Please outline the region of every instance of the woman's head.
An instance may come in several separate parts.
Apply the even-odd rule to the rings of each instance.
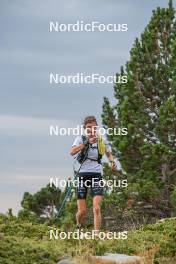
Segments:
[[[85,130],[86,135],[95,135],[96,130],[97,126],[97,122],[95,116],[88,116],[84,119],[83,126]]]

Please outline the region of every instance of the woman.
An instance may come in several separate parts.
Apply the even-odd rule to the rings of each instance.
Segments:
[[[105,153],[111,165],[112,170],[116,170],[116,164],[113,159],[110,146],[107,144],[106,139],[101,137],[97,133],[97,122],[95,116],[87,116],[84,121],[83,126],[85,131],[86,136],[81,135],[76,138],[72,146],[70,153],[72,155],[79,154],[79,158],[81,153],[82,160],[82,165],[78,175],[79,179],[79,185],[77,191],[77,204],[78,210],[76,215],[76,219],[78,228],[81,228],[81,225],[86,213],[86,197],[88,188],[91,188],[91,194],[93,198],[93,203],[94,225],[94,231],[95,235],[99,234],[101,226],[101,214],[100,203],[102,199],[103,190],[99,183],[102,179],[101,168],[101,158],[103,153],[100,153],[104,145],[105,149]],[[89,146],[87,156],[82,158],[82,153],[84,156],[84,150]]]

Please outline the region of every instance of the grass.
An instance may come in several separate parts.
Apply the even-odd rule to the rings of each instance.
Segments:
[[[21,221],[15,218],[0,217],[0,263],[5,264],[22,264],[20,263],[33,264],[52,264],[57,263],[57,261],[65,257],[75,258],[78,263],[90,264],[92,260],[90,256],[102,255],[109,252],[112,253],[121,253],[129,255],[136,255],[145,257],[145,263],[150,264],[148,263],[159,264],[176,263],[176,218],[173,218],[160,221],[153,225],[142,226],[140,229],[129,232],[127,240],[105,240],[107,241],[95,240],[59,240],[49,240],[49,232],[51,227],[44,224],[36,224]],[[101,264],[98,260],[95,262]],[[81,261],[83,257],[84,261]]]

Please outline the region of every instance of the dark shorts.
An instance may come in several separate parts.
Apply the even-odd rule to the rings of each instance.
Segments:
[[[100,186],[100,182],[102,179],[102,175],[99,173],[93,173],[89,172],[87,173],[79,173],[78,176],[79,184],[77,190],[77,199],[86,199],[88,188],[92,189],[91,190],[91,196],[93,197],[97,195],[103,195],[103,187]]]

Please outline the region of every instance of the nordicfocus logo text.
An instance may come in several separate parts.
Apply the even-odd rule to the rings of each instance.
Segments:
[[[84,180],[83,177],[78,178],[73,180],[71,179],[66,180],[64,179],[55,178],[50,178],[49,182],[50,186],[51,187],[55,186],[57,188],[64,188],[75,187],[73,188],[82,187],[89,187],[91,183],[92,188],[93,187],[97,187],[98,186],[104,188],[104,187],[113,189],[114,188],[125,188],[128,186],[128,182],[127,179],[119,180],[114,179],[110,180],[107,180],[103,179],[99,180],[99,178],[93,178],[92,180],[86,179],[88,180]]]
[[[75,127],[60,127],[56,125],[55,126],[51,125],[50,124],[49,131],[49,135],[51,136],[55,135],[53,136],[79,136],[84,134],[87,135],[88,135],[90,131],[89,127],[84,129],[83,125],[78,125]],[[97,135],[97,133],[102,136],[108,135],[112,136],[113,135],[120,136],[124,136],[128,134],[128,129],[124,127],[112,128],[107,128],[96,126],[95,125],[92,129],[93,129],[93,133],[96,137]]]
[[[116,239],[118,240],[123,239],[123,240],[127,239],[128,235],[128,233],[127,231],[119,232],[99,232],[99,234],[98,235],[96,230],[93,230],[89,232],[83,232],[82,230],[73,232],[65,232],[57,229],[55,230],[50,230],[50,240],[53,239],[53,238],[58,240],[59,239],[64,240],[68,239],[68,240],[72,239],[76,240],[83,239],[87,239],[87,240],[99,238],[100,240],[109,239],[109,240]]]
[[[57,21],[50,21],[49,26],[49,31],[52,32],[98,32],[96,31],[103,32],[124,32],[128,31],[128,24],[120,24],[111,23],[105,24],[98,21],[94,21],[87,23],[81,20],[82,21],[76,21],[76,23],[67,23],[69,24],[64,23],[60,23]]]
[[[118,83],[124,84],[128,82],[127,77],[126,75],[121,75],[117,76],[109,75],[106,76],[98,73],[94,73],[89,75],[85,75],[84,73],[77,73],[73,75],[66,75],[55,73],[50,73],[49,78],[49,83],[52,84],[97,84],[95,83],[102,84],[120,84]]]

